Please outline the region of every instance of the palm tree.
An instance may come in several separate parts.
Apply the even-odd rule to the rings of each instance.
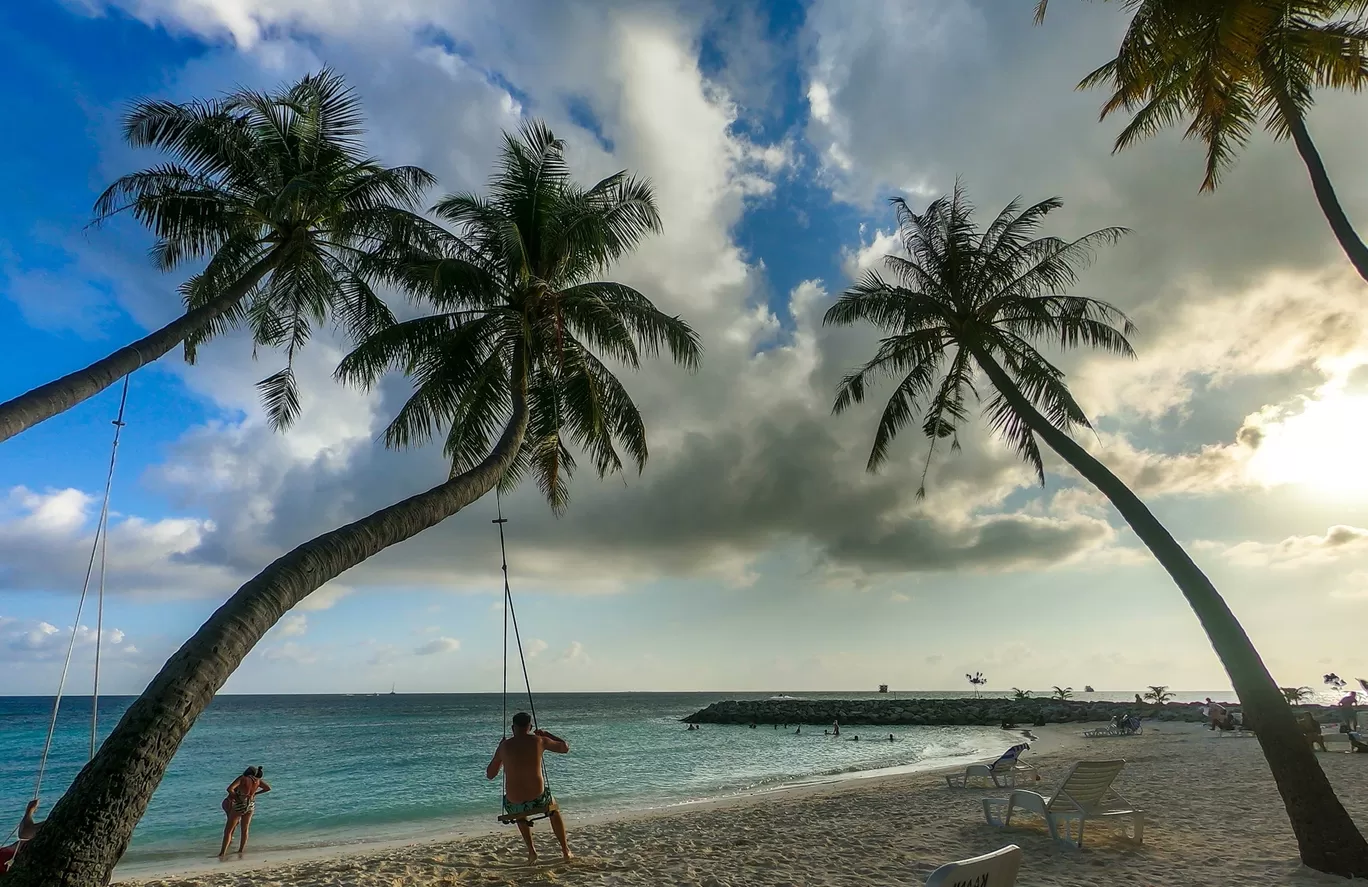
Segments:
[[[1164,705],[1173,698],[1175,694],[1169,691],[1167,685],[1150,685],[1148,691],[1142,695],[1145,699],[1159,705]]]
[[[1284,687],[1280,689],[1289,705],[1295,705],[1304,703],[1314,695],[1310,687],[1301,686],[1303,687]]]
[[[331,316],[355,336],[369,335],[393,320],[387,306],[371,289],[384,250],[423,230],[420,219],[408,211],[434,179],[425,171],[409,166],[386,168],[363,152],[360,102],[339,75],[324,69],[272,94],[241,90],[218,99],[180,103],[148,99],[137,102],[124,118],[124,137],[132,146],[159,149],[173,159],[117,179],[94,205],[97,223],[127,212],[154,232],[153,260],[164,271],[208,257],[207,266],[181,286],[187,311],[164,327],[90,365],[0,404],[0,442],[71,408],[183,343],[187,361],[193,362],[198,344],[246,321],[258,346],[284,347],[287,365],[258,384],[274,425],[285,427],[299,411],[292,366],[295,353],[307,342],[313,325]]]
[[[978,698],[980,694],[980,688],[987,683],[986,679],[981,672],[976,672],[972,674],[965,673],[966,680],[973,686],[974,697]]]
[[[869,321],[885,332],[872,359],[841,380],[833,408],[838,414],[863,401],[871,379],[897,375],[898,382],[879,419],[867,468],[875,472],[887,459],[893,438],[921,413],[921,430],[931,443],[926,463],[942,440],[956,447],[958,430],[969,418],[967,399],[971,394],[984,403],[988,425],[1045,480],[1041,440],[1104,494],[1169,573],[1197,615],[1241,698],[1281,791],[1307,864],[1326,872],[1368,874],[1368,848],[1299,733],[1290,710],[1246,634],[1210,581],[1140,500],[1120,480],[1070,436],[1071,429],[1092,427],[1066,386],[1062,372],[1036,349],[1041,340],[1065,349],[1086,345],[1130,357],[1132,325],[1117,308],[1099,300],[1064,294],[1099,245],[1115,242],[1125,230],[1111,227],[1071,240],[1037,235],[1042,221],[1062,203],[1052,198],[1024,209],[1014,200],[983,231],[975,225],[971,205],[958,183],[953,194],[936,200],[918,214],[902,199],[893,199],[905,255],[885,258],[888,277],[869,270],[828,310],[824,322],[840,326]]]
[[[1318,202],[1338,242],[1360,275],[1368,281],[1368,250],[1344,212],[1304,120],[1318,87],[1357,90],[1368,86],[1368,28],[1357,19],[1368,5],[1364,0],[1122,0],[1135,13],[1115,58],[1092,72],[1079,85],[1079,89],[1105,85],[1114,92],[1102,108],[1102,119],[1121,109],[1133,115],[1114,143],[1117,151],[1182,120],[1190,120],[1184,136],[1205,142],[1208,152],[1202,191],[1215,190],[1223,172],[1260,122],[1278,141],[1291,137],[1306,167]],[[1047,0],[1039,0],[1036,21],[1042,21]]]
[[[1022,689],[1013,687],[1013,699],[1016,701],[1022,701],[1029,700],[1032,694],[1032,691],[1028,689]]]
[[[1054,686],[1052,699],[1063,701],[1071,699],[1073,696],[1073,692],[1071,687],[1066,688],[1058,686]]]
[[[683,320],[660,313],[644,295],[624,285],[594,279],[660,225],[650,184],[620,172],[585,190],[570,179],[561,142],[541,123],[527,123],[519,137],[507,136],[489,198],[455,195],[439,203],[438,212],[457,224],[457,231],[441,237],[443,255],[415,255],[404,278],[441,313],[388,327],[365,339],[338,369],[342,378],[372,385],[388,366],[399,365],[414,377],[415,389],[385,433],[390,446],[418,444],[443,428],[452,471],[446,482],[296,547],[238,590],[164,666],[59,802],[5,884],[88,887],[105,883],[178,746],[212,696],[266,631],[312,591],[378,552],[437,524],[500,484],[510,485],[531,470],[554,508],[564,508],[572,443],[588,454],[601,474],[620,469],[619,445],[640,470],[647,457],[644,425],[626,391],[594,351],[635,367],[637,357],[667,349],[676,361],[693,368],[701,355],[697,337]]]

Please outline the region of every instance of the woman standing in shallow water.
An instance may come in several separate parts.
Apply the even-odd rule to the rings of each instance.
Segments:
[[[219,857],[226,855],[234,830],[240,823],[241,829],[238,853],[244,852],[248,839],[250,824],[254,810],[255,796],[271,791],[271,786],[264,781],[264,772],[262,766],[249,767],[227,787],[227,795],[221,805],[227,817]]]

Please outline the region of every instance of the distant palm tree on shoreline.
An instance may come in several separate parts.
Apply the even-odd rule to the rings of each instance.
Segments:
[[[1175,694],[1169,691],[1167,685],[1150,685],[1147,692],[1143,694],[1145,699],[1158,705],[1164,705],[1169,701],[1175,697]]]

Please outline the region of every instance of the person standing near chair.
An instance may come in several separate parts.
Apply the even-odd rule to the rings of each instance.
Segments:
[[[537,857],[528,816],[546,812],[565,859],[572,859],[564,823],[554,798],[545,782],[543,771],[543,754],[547,751],[559,754],[568,754],[569,747],[566,741],[544,730],[532,730],[532,718],[527,712],[519,712],[512,718],[512,734],[501,741],[486,771],[488,780],[494,780],[502,770],[504,774],[503,808],[505,815],[514,817],[527,849],[529,864],[535,862]]]
[[[1338,706],[1341,710],[1343,714],[1343,723],[1348,726],[1350,731],[1357,731],[1358,725],[1356,707],[1357,695],[1356,691],[1351,691],[1338,702]]]

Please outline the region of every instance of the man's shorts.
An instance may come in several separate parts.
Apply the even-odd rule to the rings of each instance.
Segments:
[[[508,800],[507,795],[503,796],[502,804],[505,815],[518,816],[540,812],[556,802],[548,786],[544,791],[541,796],[531,801],[512,803]]]

